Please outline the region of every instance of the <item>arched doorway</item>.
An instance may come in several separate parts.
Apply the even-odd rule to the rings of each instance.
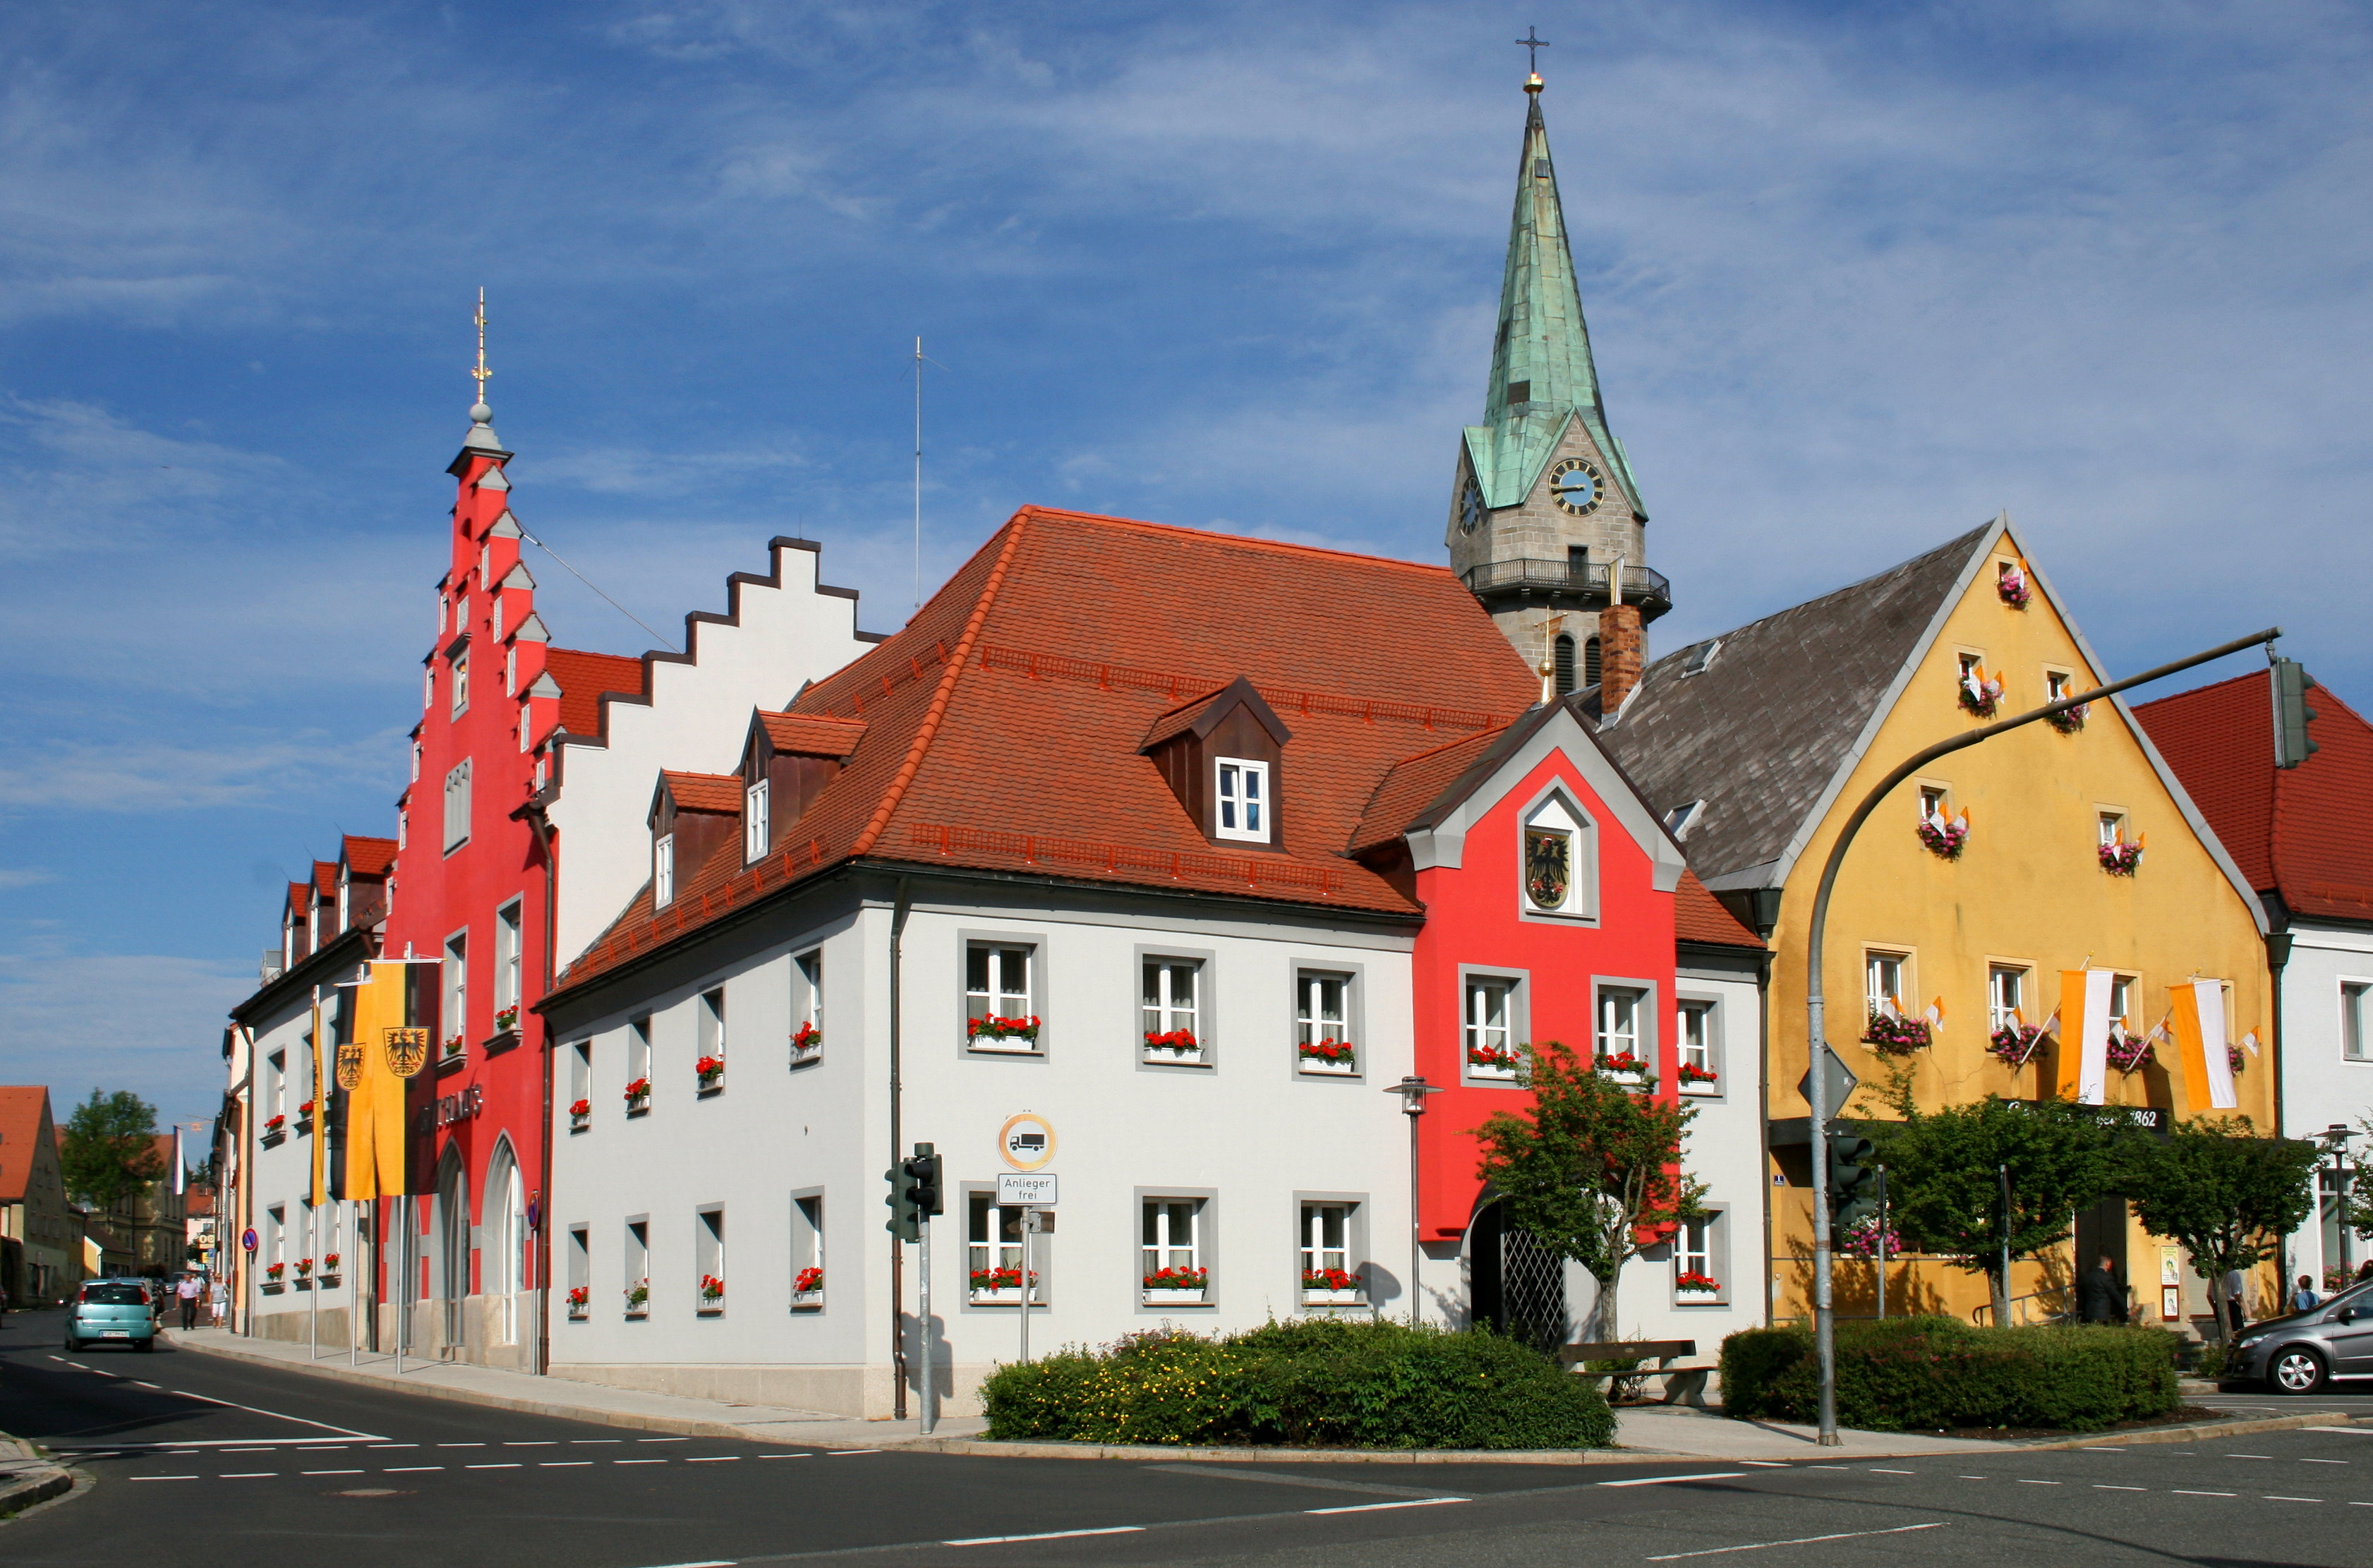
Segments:
[[[470,1252],[471,1228],[466,1174],[456,1151],[450,1146],[440,1164],[436,1189],[435,1293],[440,1305],[440,1347],[449,1352],[463,1343],[462,1307],[470,1291]]]
[[[484,1190],[490,1211],[485,1217],[490,1245],[485,1255],[486,1272],[482,1283],[484,1293],[494,1299],[495,1313],[490,1324],[494,1341],[508,1345],[519,1342],[518,1301],[526,1281],[527,1224],[520,1173],[507,1138],[497,1145]]]
[[[1494,1199],[1479,1211],[1467,1233],[1474,1321],[1547,1352],[1571,1340],[1562,1259],[1541,1246],[1526,1230],[1508,1220],[1503,1200]]]

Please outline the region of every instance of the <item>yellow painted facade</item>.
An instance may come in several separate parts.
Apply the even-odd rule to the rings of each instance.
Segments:
[[[2097,703],[2076,734],[2037,723],[1947,756],[1894,791],[1855,837],[1831,900],[1825,966],[1828,1039],[1867,1089],[1880,1086],[1896,1060],[1862,1043],[1872,955],[1899,960],[1901,1011],[1913,1017],[1940,1003],[1943,1023],[1929,1047],[1908,1055],[1923,1108],[2051,1092],[2043,1063],[2015,1071],[1987,1052],[1996,970],[2018,972],[2024,1020],[2041,1024],[2061,1000],[2061,972],[2090,965],[2129,977],[2127,1027],[2145,1033],[2168,1014],[2170,987],[2199,977],[2227,981],[2231,1037],[2257,1036],[2236,1081],[2239,1110],[2262,1130],[2274,1127],[2270,977],[2255,905],[2187,815],[2132,724],[2110,703]],[[1966,712],[1958,698],[1964,656],[2003,683],[1997,718],[2051,701],[2053,673],[2070,678],[2069,694],[2103,682],[2007,530],[1947,614],[1787,876],[1773,939],[1768,1115],[1783,1119],[1808,1114],[1797,1086],[1807,1070],[1806,940],[1818,878],[1845,818],[1879,778],[1922,747],[1991,721]],[[1809,1312],[1811,1212],[1806,1166],[1773,1161],[1774,1316]],[[1889,1313],[1917,1305],[1966,1317],[1987,1301],[1984,1279],[1935,1260],[1889,1270]],[[2110,1071],[2109,1103],[2165,1107],[2179,1120],[2204,1111],[2164,1041],[2154,1063],[2130,1075]],[[2123,1266],[2148,1321],[2159,1321],[2162,1243],[2130,1225]],[[1970,834],[1958,859],[1944,859],[1917,836],[1923,789],[1940,791],[1945,814],[1968,813]],[[2105,813],[2147,848],[2132,877],[2103,871],[2097,854]],[[2059,1289],[2071,1275],[2073,1246],[2057,1257],[2015,1265],[2012,1294]],[[1848,1260],[1837,1273],[1841,1312],[1869,1311],[1873,1266]],[[2035,589],[2024,610],[2005,603],[1995,585],[2002,562],[2017,562]],[[2206,1310],[2203,1285],[2182,1267],[2182,1317]],[[2270,1269],[2249,1300],[2256,1316],[2280,1290]],[[1852,1108],[1890,1116],[1864,1093]],[[2074,1024],[2063,1078],[2074,1092]]]

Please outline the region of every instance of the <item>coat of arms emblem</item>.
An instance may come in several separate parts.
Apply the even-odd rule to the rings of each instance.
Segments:
[[[1563,907],[1571,885],[1571,838],[1568,834],[1555,830],[1527,829],[1526,837],[1525,858],[1525,883],[1527,896],[1536,906],[1549,910]]]
[[[352,1091],[359,1086],[364,1068],[365,1046],[361,1041],[349,1041],[337,1045],[334,1061],[335,1081],[342,1089]]]
[[[388,1027],[382,1030],[382,1038],[388,1069],[398,1077],[408,1079],[417,1074],[425,1064],[428,1049],[429,1031],[424,1027]]]

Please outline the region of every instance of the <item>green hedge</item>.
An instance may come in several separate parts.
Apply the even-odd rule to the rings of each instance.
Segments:
[[[2179,1408],[2176,1337],[2157,1329],[2107,1327],[1978,1328],[1947,1316],[1839,1324],[1836,1330],[1837,1417],[1840,1425],[1875,1431],[1969,1427],[2041,1428],[2085,1431],[2168,1413]],[[1721,1352],[1724,1410],[1732,1416],[1812,1422],[1817,1415],[1818,1371],[1808,1328],[1750,1329],[1727,1338]]]
[[[1377,1320],[1295,1319],[1216,1340],[1176,1331],[1136,1334],[1099,1352],[1075,1348],[994,1373],[983,1387],[989,1437],[1146,1445],[1268,1445],[1377,1448],[1538,1449],[1602,1446],[1613,1443],[1614,1417],[1599,1392],[1526,1345],[1482,1331],[1453,1333]]]

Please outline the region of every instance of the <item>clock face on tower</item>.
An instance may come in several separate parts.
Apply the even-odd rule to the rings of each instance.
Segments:
[[[1458,506],[1459,525],[1463,532],[1471,533],[1480,525],[1486,514],[1484,498],[1478,481],[1470,474],[1465,481],[1460,493]]]
[[[1596,509],[1603,495],[1603,483],[1597,471],[1585,460],[1577,457],[1561,460],[1550,472],[1550,496],[1561,509],[1572,515],[1586,515]]]

